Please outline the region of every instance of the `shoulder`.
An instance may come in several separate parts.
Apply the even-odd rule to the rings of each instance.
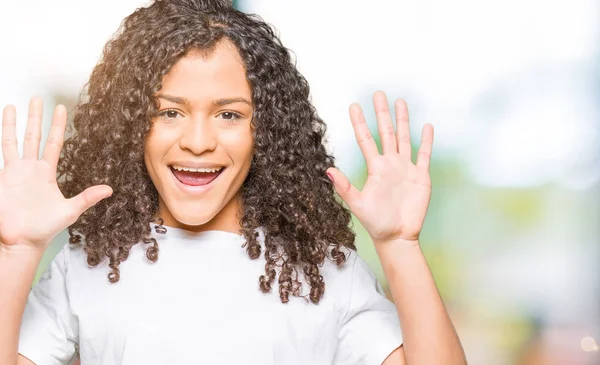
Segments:
[[[355,312],[359,312],[364,310],[387,311],[395,313],[395,307],[386,294],[376,275],[364,259],[354,250],[346,249],[347,259],[345,263],[339,267],[333,262],[329,261],[325,272],[327,276],[324,275],[326,290],[331,290],[336,297],[336,301],[343,303],[345,308],[344,313],[343,320],[348,320]]]
[[[327,284],[329,279],[331,281],[347,282],[351,279],[356,261],[360,259],[356,251],[342,246],[339,251],[343,252],[346,258],[344,262],[340,265],[330,258],[330,254],[326,257],[323,264],[320,269],[326,283]]]
[[[62,242],[55,242],[45,250],[44,256],[38,267],[38,273],[42,273],[36,283],[59,280],[60,281],[64,281],[68,275],[70,275],[73,270],[73,263],[75,263],[75,271],[77,268],[77,262],[81,261],[85,262],[85,253],[83,247],[74,246],[69,243],[66,243]]]
[[[335,262],[328,258],[324,262],[322,270],[325,279],[328,279],[352,286],[356,279],[363,280],[369,280],[376,284],[377,278],[367,263],[360,256],[357,251],[350,249],[346,247],[342,247],[341,250],[347,258],[343,264],[338,266]]]
[[[338,265],[330,259],[326,259],[320,271],[326,286],[326,295],[335,296],[335,301],[345,303],[346,307],[350,306],[350,302],[354,300],[358,297],[378,296],[385,295],[383,290],[375,275],[367,263],[360,256],[357,251],[344,247],[342,250],[346,256],[346,260],[342,265]]]

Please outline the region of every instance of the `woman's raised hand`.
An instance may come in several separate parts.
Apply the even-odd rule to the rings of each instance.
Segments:
[[[382,147],[382,153],[380,153],[366,123],[361,108],[355,104],[350,107],[350,115],[357,142],[366,160],[368,176],[362,191],[357,190],[342,172],[332,167],[327,172],[333,180],[336,191],[363,225],[374,241],[417,241],[422,228],[428,207],[431,193],[431,181],[429,173],[429,166],[433,140],[433,127],[430,123],[424,126],[416,164],[412,164],[409,123],[406,103],[402,99],[395,102],[396,122],[396,131],[388,106],[387,98],[383,92],[376,92],[373,97]]]
[[[112,194],[112,189],[106,185],[92,186],[73,198],[65,199],[57,184],[57,166],[63,143],[67,117],[66,107],[59,105],[54,110],[51,127],[43,153],[43,157],[38,159],[41,134],[41,126],[43,107],[41,98],[31,98],[23,149],[23,157],[19,157],[16,133],[16,111],[14,105],[5,107],[2,118],[2,149],[5,167],[0,171],[0,248],[8,249],[22,247],[28,247],[44,249],[56,235],[75,222],[83,212],[101,200]]]

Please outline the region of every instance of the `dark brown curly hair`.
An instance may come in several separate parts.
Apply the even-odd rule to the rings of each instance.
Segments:
[[[144,165],[144,143],[159,105],[156,95],[161,88],[162,79],[179,59],[192,49],[210,52],[220,40],[227,39],[235,45],[243,61],[252,90],[255,151],[249,173],[242,187],[241,233],[246,237],[245,249],[252,260],[263,254],[266,260],[265,273],[259,277],[259,287],[264,292],[270,292],[278,271],[279,294],[282,302],[288,302],[289,295],[302,296],[302,284],[298,278],[300,270],[310,290],[309,299],[317,304],[324,293],[325,285],[319,269],[327,257],[339,266],[347,259],[341,247],[354,248],[354,234],[349,225],[352,216],[335,195],[332,184],[326,175],[326,169],[334,165],[334,157],[328,154],[323,144],[326,127],[310,103],[308,82],[297,70],[287,50],[271,28],[260,17],[239,12],[226,0],[158,0],[147,7],[138,9],[124,20],[115,37],[106,44],[101,60],[94,69],[75,110],[71,136],[65,142],[58,168],[60,187],[65,197],[72,197],[91,185],[106,184],[113,188],[113,195],[86,211],[68,230],[71,244],[81,244],[81,234],[86,238],[84,247],[89,265],[96,266],[108,257],[110,270],[108,278],[113,284],[120,279],[119,264],[127,259],[131,248],[138,243],[147,244],[146,255],[152,262],[158,259],[159,247],[152,235],[150,222],[158,222],[157,232],[164,233],[166,229],[157,215],[158,195]],[[264,254],[256,236],[259,226],[264,230]]]

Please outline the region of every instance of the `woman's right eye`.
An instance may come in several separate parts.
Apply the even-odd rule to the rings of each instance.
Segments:
[[[171,109],[167,109],[157,113],[157,117],[158,116],[164,119],[174,119],[181,115],[178,111]]]

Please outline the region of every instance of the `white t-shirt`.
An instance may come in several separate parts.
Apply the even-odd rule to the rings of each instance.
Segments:
[[[146,258],[144,245],[134,245],[127,260],[120,264],[120,281],[114,284],[108,283],[108,263],[89,268],[83,248],[65,245],[31,292],[23,317],[18,352],[38,365],[70,364],[79,352],[82,365],[180,364],[311,365],[380,365],[391,352],[402,344],[402,337],[395,306],[384,296],[380,285],[363,260],[350,250],[347,262],[340,268],[327,259],[320,270],[325,282],[325,294],[318,305],[290,295],[289,303],[281,304],[276,283],[271,294],[262,293],[258,287],[258,277],[264,273],[265,258],[251,260],[241,246],[245,240],[241,235],[220,231],[210,231],[198,233],[167,227],[167,234],[152,233],[159,243],[159,260],[154,264]],[[259,241],[263,240],[263,232],[259,230]]]

